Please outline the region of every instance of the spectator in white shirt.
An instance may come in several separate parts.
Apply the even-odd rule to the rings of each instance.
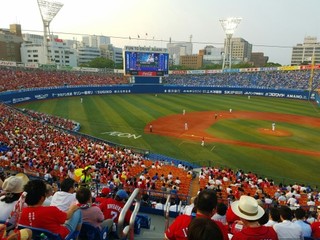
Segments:
[[[63,180],[61,184],[61,191],[58,191],[53,195],[50,206],[54,206],[58,207],[61,211],[65,211],[65,212],[69,210],[70,205],[76,202],[75,189],[75,182],[73,179],[67,178]]]
[[[291,195],[293,196],[291,197],[287,200],[287,204],[292,207],[296,205],[294,204],[297,204],[297,198],[296,200],[295,195]]]
[[[278,199],[278,202],[285,202],[287,200],[284,194],[282,194],[278,197],[277,201]]]
[[[267,226],[272,226],[280,222],[281,221],[280,216],[279,210],[276,208],[270,208],[268,209],[269,213],[269,221],[264,225]]]
[[[46,184],[46,198],[42,205],[45,206],[50,206],[53,195],[53,189],[51,185],[50,184]]]
[[[162,210],[164,210],[164,206],[165,200],[164,198],[162,199],[157,201],[157,203],[155,205],[155,209]]]
[[[176,176],[175,184],[180,185],[181,181],[178,176],[177,178]]]
[[[211,219],[213,219],[213,220],[221,222],[223,225],[227,225],[226,217],[226,213],[228,208],[224,203],[218,203],[217,205],[217,209],[215,214],[213,215]]]
[[[293,223],[302,229],[303,237],[311,237],[311,234],[312,232],[310,224],[306,223],[305,221],[306,213],[304,209],[300,208],[299,208],[295,210],[294,213],[296,219]]]
[[[276,232],[278,236],[279,240],[289,240],[287,239],[294,240],[304,240],[303,235],[301,227],[300,227],[296,225],[291,222],[293,216],[292,211],[288,206],[281,206],[279,211],[280,213],[280,217],[282,221],[281,223],[276,223],[278,224],[273,225],[273,227]]]
[[[196,197],[192,197],[190,200],[190,204],[186,206],[185,207],[183,211],[183,214],[190,215],[190,217],[195,206]]]
[[[315,211],[315,202],[313,196],[311,196],[309,200],[307,202],[307,206],[309,206],[309,211]]]

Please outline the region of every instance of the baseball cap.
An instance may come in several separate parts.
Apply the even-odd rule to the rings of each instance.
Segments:
[[[93,167],[89,165],[85,167],[84,170],[87,170],[92,168]]]
[[[101,194],[105,195],[109,195],[110,193],[110,189],[106,187],[104,187],[103,189],[102,187]]]
[[[126,191],[121,189],[122,190],[118,190],[116,194],[116,196],[117,196],[121,199],[127,199],[128,197],[128,195]]]

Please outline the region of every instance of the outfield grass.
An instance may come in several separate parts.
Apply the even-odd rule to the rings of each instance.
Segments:
[[[203,149],[198,142],[186,141],[179,139],[143,133],[143,130],[147,123],[160,117],[175,114],[181,114],[184,108],[187,112],[198,111],[228,111],[229,107],[236,111],[270,112],[301,115],[320,118],[319,108],[307,101],[259,97],[252,96],[250,100],[243,96],[171,94],[157,95],[146,94],[142,95],[129,94],[125,95],[83,96],[83,104],[80,103],[80,97],[74,97],[44,101],[38,101],[18,106],[74,120],[81,123],[81,132],[114,142],[145,149],[201,165],[219,165],[255,172],[263,176],[268,176],[279,182],[291,183],[295,181],[315,185],[319,182],[318,169],[320,162],[319,158],[290,153],[215,143],[209,143]],[[319,151],[320,135],[320,129],[307,126],[285,123],[277,124],[277,128],[290,131],[294,134],[289,137],[279,137],[257,134],[256,128],[271,128],[271,122],[263,120],[226,119],[217,123],[206,131],[213,134],[217,137],[306,150]],[[102,133],[114,131],[132,134],[131,138],[107,135]]]

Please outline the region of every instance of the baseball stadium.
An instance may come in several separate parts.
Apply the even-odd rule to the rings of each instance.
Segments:
[[[35,49],[41,45],[45,63],[25,61],[0,60],[0,239],[131,239],[235,239],[252,239],[246,233],[260,231],[259,239],[320,239],[320,195],[319,191],[320,141],[320,64],[315,59],[315,49],[311,58],[300,64],[258,67],[254,66],[238,68],[232,67],[231,41],[232,33],[242,18],[220,20],[226,34],[222,63],[220,69],[173,70],[173,61],[167,48],[126,45],[121,52],[123,69],[84,66],[64,66],[57,64],[58,55],[54,56],[54,47],[62,46],[64,40],[51,36],[49,25],[63,5],[56,2],[48,4],[47,0],[38,0],[44,29],[42,44],[23,43],[21,49],[30,49],[24,53],[31,58],[31,46]],[[293,225],[290,231],[281,227],[288,222]]]
[[[185,205],[199,189],[208,187],[209,176],[204,176],[208,169],[221,172],[219,179],[228,172],[244,174],[245,178],[240,180],[248,183],[251,175],[269,184],[263,192],[273,193],[281,186],[294,185],[304,186],[313,191],[317,188],[319,159],[320,154],[318,144],[320,139],[319,96],[316,90],[319,86],[320,74],[319,70],[314,71],[312,82],[312,91],[309,91],[311,70],[320,66],[311,66],[283,67],[272,69],[242,69],[232,73],[224,72],[211,73],[173,72],[156,83],[149,77],[136,77],[134,82],[118,73],[111,74],[35,69],[14,66],[1,68],[1,79],[4,89],[0,95],[1,101],[1,166],[8,171],[22,172],[30,177],[43,177],[50,171],[55,180],[61,180],[67,176],[67,163],[73,162],[76,168],[82,169],[88,164],[100,170],[99,189],[107,185],[113,179],[102,174],[109,172],[103,167],[110,158],[91,151],[99,144],[104,145],[111,149],[118,149],[129,158],[134,153],[141,165],[126,166],[128,177],[138,177],[143,173],[150,179],[156,172],[160,175],[172,173],[183,181],[179,188],[178,194]],[[154,197],[163,194],[161,184],[154,184]],[[99,84],[84,85],[82,79],[99,79]],[[242,79],[254,79],[251,86],[241,86]],[[50,150],[48,143],[52,146],[59,144],[70,146],[64,150],[60,147]],[[251,189],[248,186],[244,189],[254,195],[259,187]],[[76,74],[80,80],[66,83],[66,79],[73,79]],[[229,202],[226,194],[221,194],[221,201]],[[61,155],[70,160],[61,165]],[[86,158],[81,160],[72,161],[77,155]],[[307,197],[299,202],[306,205]],[[271,87],[267,85],[276,77]],[[193,177],[187,176],[191,170]],[[77,140],[83,143],[77,145]]]

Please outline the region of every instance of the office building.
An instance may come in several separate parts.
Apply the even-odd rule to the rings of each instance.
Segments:
[[[207,46],[205,46],[204,50],[203,61],[203,65],[221,64],[222,64],[223,58],[223,53],[224,49],[222,48],[217,48],[211,45]]]
[[[98,48],[102,45],[106,45],[110,44],[110,37],[105,36],[89,35],[87,36],[83,36],[82,38],[82,42],[84,46],[89,47],[93,47]]]
[[[292,50],[291,65],[295,65],[310,64],[312,63],[312,58],[314,55],[314,63],[316,64],[320,64],[320,43],[318,42],[317,41],[317,37],[313,37],[309,36],[304,38],[304,40],[303,44],[297,44]]]
[[[169,62],[171,62],[173,66],[174,65],[181,65],[180,60],[180,58],[181,56],[192,55],[192,53],[193,47],[192,42],[187,42],[171,43],[171,40],[167,45],[167,47],[169,55]]]
[[[249,43],[249,42],[242,38],[232,38],[231,41],[231,52],[232,64],[236,63],[245,62],[249,62],[251,58],[252,48],[252,44]]]
[[[180,65],[191,69],[199,69],[203,66],[203,62],[204,50],[199,50],[199,54],[188,55],[180,56]]]
[[[262,52],[253,52],[251,55],[251,61],[253,66],[256,67],[264,67],[267,63],[269,58],[268,56],[264,56],[264,53]]]
[[[20,47],[23,41],[23,40],[21,32],[21,25],[17,24],[11,24],[9,29],[0,29],[0,60],[7,61],[21,62],[21,58]]]
[[[49,64],[54,64],[58,66],[65,67],[77,67],[77,54],[76,50],[71,48],[64,43],[62,39],[57,38],[52,41],[48,42],[48,47],[49,51],[48,52],[50,61]],[[21,59],[23,63],[30,63],[45,64],[47,63],[46,54],[46,50],[42,42],[24,42],[21,46]]]

